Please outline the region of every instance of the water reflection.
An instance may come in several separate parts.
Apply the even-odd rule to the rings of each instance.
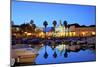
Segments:
[[[38,64],[47,64],[58,63],[73,62],[90,61],[95,61],[96,57],[95,51],[90,49],[87,49],[83,50],[81,49],[82,50],[79,49],[78,48],[82,48],[80,47],[77,45],[76,44],[77,47],[77,50],[75,46],[72,46],[62,44],[60,45],[59,45],[55,47],[54,48],[53,50],[52,47],[54,46],[47,46],[49,45],[41,47],[39,51],[39,55],[37,56],[35,61],[37,65]]]
[[[64,55],[65,58],[67,58],[68,54],[67,55],[67,50],[66,48]]]
[[[46,50],[46,44],[45,46],[45,51],[44,58],[47,59],[48,58],[48,54]]]
[[[57,54],[55,50],[53,56],[55,59],[57,56]]]

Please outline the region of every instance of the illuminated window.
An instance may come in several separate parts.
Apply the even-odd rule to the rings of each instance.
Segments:
[[[17,31],[19,31],[19,28],[16,28]]]
[[[40,35],[43,35],[45,33],[41,32]]]
[[[69,32],[69,35],[72,36],[72,32]]]
[[[68,32],[66,32],[66,36],[68,36]]]
[[[77,33],[73,32],[73,36],[75,36],[75,34]]]
[[[26,34],[27,34],[27,32],[23,32]]]
[[[27,33],[28,36],[33,34],[31,34],[31,33]]]
[[[85,32],[82,32],[82,35],[85,36]]]
[[[97,33],[93,32],[92,31],[92,35],[95,35]]]

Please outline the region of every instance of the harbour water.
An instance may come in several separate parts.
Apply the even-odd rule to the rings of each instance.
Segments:
[[[60,48],[55,47],[57,48],[53,49],[52,50],[51,46],[45,46],[41,47],[38,53],[39,54],[36,58],[35,63],[38,64],[48,64],[61,63],[65,63],[78,62],[92,61],[95,61],[96,59],[96,54],[95,50],[89,49],[81,50],[80,48],[80,50],[76,52],[72,51],[68,51]],[[46,59],[44,56],[44,55],[46,52],[48,56]],[[56,57],[53,56],[55,51],[56,55]],[[66,52],[67,57],[64,56],[65,52]]]

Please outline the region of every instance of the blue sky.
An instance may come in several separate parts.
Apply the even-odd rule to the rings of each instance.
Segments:
[[[52,24],[53,20],[56,20],[58,25],[59,24],[61,19],[62,23],[63,23],[64,20],[67,20],[69,24],[76,23],[80,24],[81,25],[91,25],[96,23],[96,17],[95,19],[96,11],[95,12],[96,8],[95,6],[88,6],[84,5],[86,6],[79,5],[65,4],[67,5],[63,4],[55,4],[43,3],[27,2],[23,2],[13,1],[12,4],[12,19],[14,22],[14,23],[19,25],[25,22],[29,22],[32,18],[33,19],[35,24],[38,26],[41,26],[39,27],[43,26],[43,23],[45,20],[48,21],[48,25],[49,27],[53,26]]]

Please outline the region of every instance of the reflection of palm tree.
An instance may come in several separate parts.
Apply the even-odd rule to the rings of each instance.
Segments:
[[[65,58],[68,57],[67,50],[66,48],[65,51],[64,56]]]
[[[44,58],[47,59],[48,58],[48,54],[46,50],[46,45],[45,47],[45,51]]]
[[[55,50],[53,56],[55,59],[57,56],[57,54]]]
[[[65,30],[65,36],[66,38],[66,33],[67,25],[67,21],[65,20],[63,24],[64,24]]]
[[[44,21],[43,26],[44,24],[45,30],[45,41],[46,39],[46,28],[48,24],[47,21]],[[45,46],[45,51],[44,58],[47,59],[48,55],[46,51],[46,45]],[[46,40],[45,43],[46,44]]]

